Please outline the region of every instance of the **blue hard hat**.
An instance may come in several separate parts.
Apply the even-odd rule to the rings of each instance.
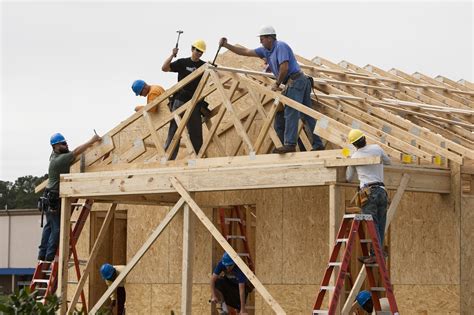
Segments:
[[[222,262],[224,266],[227,266],[225,267],[231,266],[235,264],[234,262],[230,256],[227,252],[225,252],[222,258]]]
[[[52,145],[63,142],[66,142],[66,140],[63,135],[59,133],[56,133],[52,135],[50,139],[50,144]]]
[[[115,273],[115,269],[111,264],[105,263],[107,264],[103,264],[100,269],[100,273],[103,279],[106,280],[111,280],[113,276]]]
[[[132,89],[133,91],[137,96],[140,95],[141,92],[146,83],[142,80],[135,80],[132,85]]]
[[[362,306],[366,304],[371,298],[371,295],[369,291],[365,290],[363,291],[362,291],[357,295],[356,300],[360,306]]]

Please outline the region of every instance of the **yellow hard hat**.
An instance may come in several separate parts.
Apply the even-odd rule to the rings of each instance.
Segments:
[[[200,40],[197,40],[192,44],[192,48],[193,47],[203,52],[203,54],[206,50],[206,44],[203,40],[199,39]]]
[[[348,137],[349,144],[350,143],[352,144],[361,138],[365,136],[363,132],[361,130],[357,129],[353,129],[349,132]]]

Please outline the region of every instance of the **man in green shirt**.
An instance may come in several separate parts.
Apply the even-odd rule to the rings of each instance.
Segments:
[[[73,151],[69,151],[68,145],[63,135],[56,133],[51,137],[50,141],[53,151],[50,157],[48,176],[48,183],[46,187],[44,195],[49,201],[49,208],[46,212],[46,218],[47,222],[43,229],[42,237],[39,249],[38,259],[44,261],[53,261],[55,257],[57,248],[59,242],[60,222],[60,203],[59,192],[60,174],[69,173],[69,169],[75,158],[81,154],[94,143],[102,139],[96,133],[90,140],[74,149]]]

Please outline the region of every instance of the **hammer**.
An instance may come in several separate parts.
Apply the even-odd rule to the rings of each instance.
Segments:
[[[220,44],[218,48],[218,49],[214,58],[214,59],[211,64],[216,67],[218,66],[215,64],[215,62],[216,60],[220,50],[222,46]]]
[[[181,30],[176,31],[178,34],[177,40],[175,48],[178,48],[178,46],[180,35],[184,32]]]

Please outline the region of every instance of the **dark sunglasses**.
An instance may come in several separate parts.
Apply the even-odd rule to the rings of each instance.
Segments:
[[[195,50],[199,53],[203,54],[203,51],[200,50],[194,47]]]
[[[67,142],[61,142],[57,144],[63,145],[66,145],[67,147]]]

